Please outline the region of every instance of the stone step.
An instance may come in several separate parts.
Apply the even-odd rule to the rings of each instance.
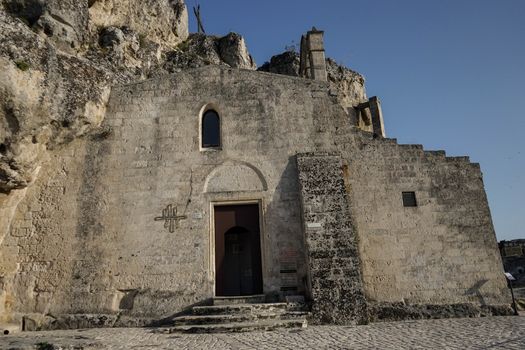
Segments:
[[[256,322],[266,320],[297,320],[299,319],[304,320],[309,316],[309,312],[293,311],[289,312],[283,312],[271,313],[267,312],[235,314],[219,315],[194,315],[182,316],[172,319],[172,326],[195,325],[221,324],[230,323]]]
[[[445,159],[446,155],[446,152],[443,150],[428,150],[430,151],[425,151],[424,154],[428,157],[433,157],[438,158]]]
[[[446,160],[450,162],[466,163],[470,163],[470,157],[468,156],[455,156],[451,157],[447,157]]]
[[[269,330],[277,328],[300,327],[307,327],[307,319],[310,314],[307,309],[307,304],[303,302],[305,298],[291,298],[297,302],[263,303],[249,303],[259,301],[265,296],[250,296],[246,297],[215,298],[214,304],[218,303],[220,305],[204,306],[196,306],[192,308],[192,314],[177,317],[171,320],[172,327],[167,328],[167,332],[200,333],[213,333],[242,332],[258,330]]]
[[[262,295],[240,296],[229,297],[227,296],[221,297],[217,297],[213,298],[213,305],[218,306],[216,305],[221,305],[244,304],[251,304],[264,303],[265,301],[265,294],[260,294]]]
[[[225,333],[238,332],[261,331],[267,331],[282,328],[307,328],[307,323],[306,319],[293,319],[291,320],[264,320],[256,322],[245,322],[217,324],[197,325],[183,325],[171,327],[165,330],[166,333]]]
[[[306,303],[306,301],[304,295],[288,295],[290,296],[285,296],[285,301],[290,304],[297,303],[305,305]]]
[[[419,144],[399,144],[398,146],[403,149],[406,150],[423,151],[424,151],[423,145]]]
[[[383,139],[379,139],[386,143],[393,144],[398,144],[398,142],[397,138],[381,138]]]
[[[224,305],[202,306],[197,306],[192,308],[192,313],[195,315],[215,315],[236,314],[251,313],[263,311],[271,312],[302,311],[306,311],[306,305],[301,303],[261,303],[259,304],[236,304]]]

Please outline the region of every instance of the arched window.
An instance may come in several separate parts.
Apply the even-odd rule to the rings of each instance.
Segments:
[[[221,139],[220,134],[220,118],[217,112],[213,110],[209,110],[204,113],[202,118],[201,133],[202,131],[201,140],[202,144],[202,148],[220,147],[220,143]]]

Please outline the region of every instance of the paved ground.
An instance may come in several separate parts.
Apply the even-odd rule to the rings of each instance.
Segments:
[[[231,349],[372,349],[525,349],[525,317],[493,317],[491,318],[432,320],[375,324],[364,326],[347,327],[327,326],[318,326],[300,330],[283,330],[268,332],[204,335],[162,334],[150,329],[96,329],[86,330],[21,333],[0,337],[0,349],[36,349],[47,350],[52,348],[49,344],[55,345],[54,349],[208,349],[216,350]],[[40,343],[40,348],[35,344]]]

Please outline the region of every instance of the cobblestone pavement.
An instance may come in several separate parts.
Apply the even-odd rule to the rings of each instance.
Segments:
[[[0,349],[39,349],[35,344],[40,343],[40,349],[49,349],[44,346],[52,343],[55,349],[209,349],[217,350],[228,349],[407,349],[525,349],[525,317],[492,317],[490,318],[430,320],[387,323],[379,323],[363,326],[313,326],[303,329],[227,334],[192,335],[178,334],[163,334],[153,329],[99,329],[64,331],[18,333],[0,337]]]

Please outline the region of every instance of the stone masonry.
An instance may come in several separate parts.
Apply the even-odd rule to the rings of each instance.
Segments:
[[[426,151],[419,145],[401,145],[386,136],[379,98],[366,96],[363,76],[324,58],[323,32],[314,28],[303,38],[300,58],[293,53],[271,63],[258,72],[242,37],[234,33],[219,37],[187,34],[187,10],[183,1],[121,1],[129,6],[116,7],[117,1],[80,1],[76,17],[74,2],[42,1],[43,7],[34,7],[35,1],[0,0],[0,63],[3,67],[0,94],[0,213],[0,322],[27,329],[156,325],[216,299],[217,271],[221,262],[215,232],[215,206],[255,205],[259,209],[249,246],[257,260],[258,281],[262,280],[262,299],[276,301],[300,300],[303,295],[312,306],[312,319],[319,323],[353,324],[379,320],[508,314],[510,303],[480,169],[466,157],[447,157],[443,151]],[[205,114],[217,115],[215,133],[220,142],[212,147],[204,145]],[[232,242],[230,258],[241,253],[240,245]],[[244,267],[242,278],[254,276],[252,269]],[[80,32],[71,30],[78,21]],[[268,72],[286,72],[293,77]]]
[[[214,296],[213,247],[210,241],[210,202],[257,200],[262,204],[264,227],[262,242],[264,292],[282,294],[282,286],[296,288],[295,293],[305,293],[306,268],[295,155],[299,151],[333,146],[330,130],[344,123],[346,114],[328,94],[325,83],[264,73],[211,66],[183,72],[174,76],[114,88],[109,102],[108,113],[100,133],[57,152],[48,162],[62,165],[58,169],[45,167],[46,174],[29,189],[25,199],[19,205],[11,233],[2,245],[2,264],[6,272],[5,286],[12,301],[8,310],[19,316],[31,314],[117,314],[145,319],[162,318],[181,311],[194,304],[203,302]],[[212,106],[221,115],[223,142],[221,150],[199,150],[199,115],[205,106]],[[184,216],[172,234],[159,222],[153,221],[169,203],[176,207],[178,215]],[[296,272],[282,274],[281,270],[291,270],[291,265]],[[20,270],[13,262],[22,261]]]
[[[367,307],[361,275],[361,267],[357,244],[356,234],[350,211],[347,192],[343,178],[341,156],[323,153],[299,154],[297,158],[305,234],[307,258],[309,269],[309,288],[313,302],[312,309],[315,320],[320,323],[344,324],[359,323],[366,323],[368,319]]]
[[[262,206],[262,228],[261,237],[264,293],[282,298],[290,292],[312,294],[314,317],[318,322],[359,323],[367,319],[366,304],[402,308],[459,304],[508,306],[509,301],[479,169],[462,158],[447,158],[441,153],[424,152],[420,146],[406,146],[357,130],[325,82],[215,66],[208,66],[138,83],[113,87],[104,124],[98,133],[55,151],[16,207],[10,233],[1,244],[5,311],[14,320],[46,324],[56,318],[74,320],[81,315],[107,315],[92,322],[107,325],[145,324],[175,314],[214,297],[214,249],[210,234],[211,211],[215,203],[255,202]],[[200,149],[199,120],[205,108],[213,108],[221,116],[221,149]],[[171,204],[179,217],[172,232],[155,220]],[[420,206],[404,209],[401,200],[402,191],[415,191]],[[295,156],[307,152],[326,154],[326,158]]]
[[[479,165],[470,163],[467,157],[446,157],[444,152],[425,152],[420,145],[399,145],[393,139],[374,139],[368,136],[354,138],[355,143],[342,152],[348,163],[348,178],[350,186],[350,201],[359,237],[360,250],[363,264],[363,277],[368,300],[413,304],[474,303],[480,305],[500,304],[509,295],[501,268],[501,259],[496,248],[496,241]],[[403,191],[414,191],[418,207],[403,207],[401,196]]]

